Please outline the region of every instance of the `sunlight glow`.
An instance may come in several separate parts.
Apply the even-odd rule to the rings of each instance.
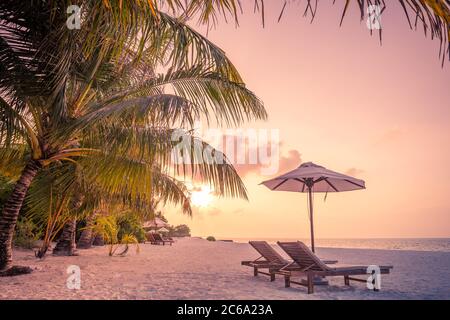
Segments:
[[[201,190],[196,190],[192,192],[191,197],[191,201],[194,206],[201,207],[206,207],[212,202],[213,198],[212,189],[208,186],[201,186],[203,187],[199,188]]]

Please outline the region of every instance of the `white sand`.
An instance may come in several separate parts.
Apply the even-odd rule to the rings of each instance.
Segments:
[[[450,299],[450,253],[433,252],[345,249],[318,248],[318,254],[324,258],[333,258],[347,264],[385,264],[394,265],[393,273],[382,276],[382,290],[378,292],[369,291],[363,283],[353,283],[351,287],[344,287],[342,277],[330,279],[330,286],[322,287],[316,286],[316,294],[308,295],[303,287],[296,286],[284,288],[284,280],[280,277],[274,282],[269,282],[267,277],[253,277],[252,269],[240,265],[241,260],[248,260],[258,257],[257,253],[247,244],[219,242],[210,242],[200,239],[180,239],[172,246],[154,246],[149,244],[141,245],[141,253],[137,254],[131,249],[127,257],[108,257],[106,246],[79,251],[80,256],[72,257],[54,257],[50,255],[42,261],[36,260],[32,251],[15,251],[15,264],[32,266],[35,270],[32,274],[16,277],[0,278],[0,299],[438,299]],[[81,290],[69,290],[66,286],[66,270],[69,265],[78,265],[81,269]]]

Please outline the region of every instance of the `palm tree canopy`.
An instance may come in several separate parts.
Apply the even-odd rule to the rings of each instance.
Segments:
[[[260,100],[246,87],[236,69],[223,51],[179,19],[162,12],[149,1],[115,1],[81,0],[74,3],[67,1],[18,1],[5,0],[0,3],[0,149],[2,164],[8,165],[9,176],[21,171],[13,192],[4,205],[0,219],[0,272],[8,270],[12,262],[12,239],[16,222],[24,200],[32,207],[30,211],[48,212],[65,210],[66,202],[70,211],[82,211],[87,194],[106,194],[110,200],[126,202],[137,207],[144,205],[157,196],[164,202],[170,201],[181,204],[185,213],[192,214],[184,184],[167,174],[171,163],[169,153],[176,141],[167,139],[171,128],[181,126],[191,127],[195,118],[202,116],[222,124],[237,124],[250,119],[265,119],[266,113]],[[246,197],[245,187],[233,167],[226,161],[191,165],[201,177],[216,187],[221,194]],[[82,8],[80,18],[87,27],[73,30],[66,25],[67,15],[66,11],[69,4],[77,4]],[[74,230],[75,220],[71,219],[70,228],[65,228],[63,234],[69,235]],[[24,164],[23,171],[14,168]],[[158,75],[158,68],[164,70]]]

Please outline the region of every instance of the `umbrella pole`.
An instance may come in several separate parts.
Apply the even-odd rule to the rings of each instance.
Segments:
[[[310,187],[308,187],[309,200],[309,204],[310,222],[311,242],[312,253],[313,252],[315,253],[314,234],[313,215],[313,205],[312,192],[312,188]]]
[[[311,237],[311,244],[312,252],[315,253],[314,234],[313,213],[313,202],[312,191],[312,187],[308,187],[309,205],[310,217]],[[313,281],[315,285],[328,285],[328,282],[324,276],[314,276]]]

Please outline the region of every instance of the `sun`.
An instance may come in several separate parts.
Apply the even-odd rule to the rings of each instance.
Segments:
[[[203,186],[191,192],[191,201],[194,206],[201,207],[206,207],[212,202],[213,198],[212,189],[208,186]]]

